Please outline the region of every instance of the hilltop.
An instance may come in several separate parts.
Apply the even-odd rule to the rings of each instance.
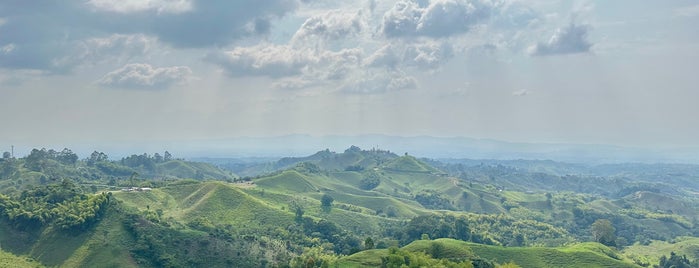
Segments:
[[[68,148],[58,151],[44,148],[40,149],[33,149],[25,158],[0,158],[0,193],[10,194],[17,193],[37,185],[45,185],[59,182],[63,179],[69,178],[73,181],[86,187],[93,192],[106,189],[110,187],[151,186],[163,181],[182,179],[233,181],[238,177],[234,173],[220,169],[208,163],[186,161],[172,157],[170,153],[166,151],[162,156],[158,152],[152,155],[148,154],[133,155],[117,160],[110,160],[106,153],[94,151],[89,157],[82,160]]]

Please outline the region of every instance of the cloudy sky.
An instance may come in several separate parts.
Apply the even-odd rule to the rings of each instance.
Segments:
[[[109,0],[31,1],[0,1],[0,145],[21,144],[34,146],[221,139],[238,137],[277,136],[297,133],[316,135],[356,135],[370,133],[407,136],[475,137],[521,142],[592,143],[647,147],[699,147],[699,4],[695,1],[614,1],[380,0],[354,1],[326,0]]]

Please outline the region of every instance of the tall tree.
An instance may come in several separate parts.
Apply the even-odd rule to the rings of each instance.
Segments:
[[[56,159],[57,160],[62,163],[67,164],[74,164],[77,162],[78,158],[77,154],[73,153],[70,149],[66,148],[65,147],[62,151],[57,154]]]
[[[88,166],[93,166],[95,163],[108,160],[108,156],[105,153],[101,152],[93,151],[93,152],[90,156],[87,161]]]
[[[598,219],[592,224],[591,229],[593,237],[595,241],[608,246],[615,246],[615,229],[610,221],[606,219]]]
[[[334,200],[335,199],[331,196],[327,194],[324,194],[321,199],[321,201],[322,207],[326,208],[330,208],[331,207]]]
[[[371,237],[367,237],[364,242],[364,249],[366,250],[375,248],[374,247],[374,243]]]

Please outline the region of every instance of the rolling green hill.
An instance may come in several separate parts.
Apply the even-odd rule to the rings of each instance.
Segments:
[[[31,268],[44,267],[44,266],[32,259],[24,257],[17,256],[0,250],[0,267],[26,268]]]
[[[623,253],[630,258],[640,263],[650,264],[657,263],[662,256],[669,256],[673,252],[681,256],[683,255],[692,260],[699,260],[699,237],[679,237],[670,242],[664,241],[653,241],[647,245],[635,244],[624,249]]]
[[[522,267],[617,267],[639,267],[623,257],[614,250],[597,243],[583,243],[565,247],[553,248],[535,247],[531,248],[490,246],[465,242],[452,239],[439,239],[435,240],[417,240],[401,249],[412,252],[422,252],[428,254],[437,259],[485,259],[501,264],[513,262]],[[339,267],[380,267],[382,262],[381,257],[388,255],[388,249],[364,251],[343,258],[338,261]]]
[[[139,155],[133,155],[120,161],[80,160],[70,163],[48,152],[42,157],[3,160],[0,167],[0,185],[5,195],[0,196],[0,245],[2,249],[21,258],[33,258],[41,265],[61,267],[231,267],[299,265],[313,258],[321,258],[330,264],[336,259],[350,267],[373,267],[390,258],[409,259],[428,266],[469,265],[470,261],[501,264],[512,262],[524,267],[635,267],[633,263],[652,265],[671,252],[697,258],[694,235],[698,234],[696,198],[691,195],[671,195],[687,189],[662,190],[657,185],[630,183],[624,178],[593,178],[534,173],[501,166],[479,166],[461,169],[463,174],[448,174],[433,166],[433,161],[406,155],[400,157],[387,151],[365,150],[353,147],[342,153],[323,151],[308,157],[283,159],[274,164],[283,169],[253,178],[235,179],[231,173],[207,164]],[[601,219],[610,220],[612,239],[603,242],[622,251],[594,243],[593,223]],[[134,185],[150,188],[138,191],[121,191],[121,187]],[[108,207],[97,206],[90,200],[104,200],[109,192]],[[609,190],[594,183],[610,182]],[[582,187],[576,191],[555,191],[562,189]],[[404,246],[392,251],[384,248]]]

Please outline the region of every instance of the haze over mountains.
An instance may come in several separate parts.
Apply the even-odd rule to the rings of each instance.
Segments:
[[[512,142],[489,139],[480,139],[463,137],[403,136],[395,136],[378,134],[356,135],[337,135],[321,136],[298,134],[272,137],[244,137],[225,139],[216,139],[105,143],[96,148],[115,156],[125,156],[138,151],[155,151],[170,150],[185,158],[214,157],[232,157],[236,158],[255,157],[266,157],[277,158],[291,156],[305,156],[326,148],[335,151],[341,151],[353,145],[363,148],[389,149],[400,154],[407,152],[417,156],[437,159],[456,158],[509,160],[523,159],[538,160],[550,160],[574,163],[585,163],[589,164],[638,162],[643,163],[699,163],[699,148],[686,147],[682,148],[640,147],[631,147],[597,144],[549,143],[536,143]],[[83,155],[91,153],[96,147],[92,145],[78,145],[74,146],[45,146],[48,147],[68,147]],[[20,145],[16,147],[18,151],[27,151],[32,148]]]

